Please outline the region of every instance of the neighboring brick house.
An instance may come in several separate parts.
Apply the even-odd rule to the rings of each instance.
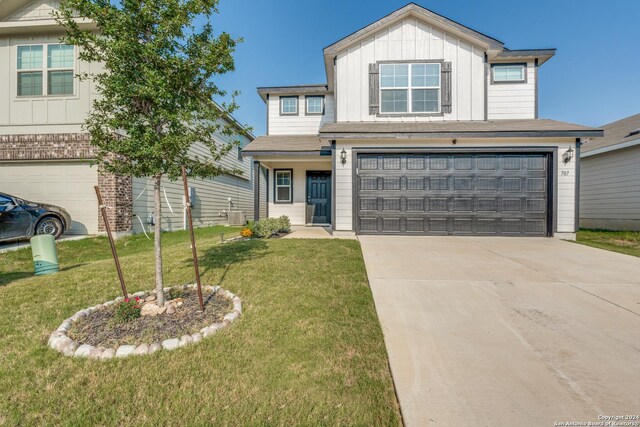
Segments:
[[[72,215],[73,223],[70,234],[94,234],[103,230],[93,186],[99,185],[106,204],[113,209],[106,210],[113,229],[120,233],[139,232],[153,221],[153,196],[146,179],[100,174],[97,167],[89,164],[95,154],[87,133],[83,132],[82,125],[96,95],[94,84],[74,77],[78,72],[100,72],[100,65],[79,62],[76,47],[60,44],[59,39],[65,32],[52,18],[51,12],[59,7],[59,0],[37,1],[8,0],[0,2],[0,191],[29,200],[63,206]],[[251,220],[253,212],[252,168],[250,159],[244,159],[232,152],[221,161],[226,167],[243,170],[242,175],[222,176],[206,180],[194,180],[190,183],[194,189],[194,221],[197,226],[226,222],[226,210],[243,210]],[[173,209],[173,214],[164,201],[163,229],[171,230],[184,227],[181,183],[164,182],[166,197]],[[241,141],[241,147],[254,138],[248,133]],[[195,148],[199,155],[208,155],[203,145]],[[226,140],[220,136],[220,143]]]

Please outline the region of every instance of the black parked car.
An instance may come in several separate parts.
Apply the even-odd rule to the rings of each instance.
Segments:
[[[27,240],[36,234],[49,234],[57,238],[65,231],[71,229],[71,217],[65,209],[57,206],[27,201],[4,193],[0,193],[0,242],[19,240]]]

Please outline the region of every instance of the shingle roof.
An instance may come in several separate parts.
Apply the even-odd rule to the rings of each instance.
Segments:
[[[640,134],[630,134],[640,129],[640,114],[637,114],[618,121],[601,126],[604,131],[604,136],[593,141],[585,143],[582,147],[583,152],[587,152],[602,148],[609,147],[640,139]]]
[[[321,141],[318,136],[310,135],[271,135],[269,136],[262,136],[258,137],[253,141],[244,147],[242,151],[244,155],[264,154],[277,152],[282,153],[310,154],[311,155],[318,154],[330,151],[330,146],[325,142]]]
[[[348,122],[328,123],[322,126],[320,133],[321,137],[326,138],[345,136],[356,134],[366,137],[388,137],[392,138],[413,137],[461,137],[541,137],[545,136],[562,137],[601,136],[601,130],[575,124],[545,119],[523,119],[519,120],[460,121],[414,122]]]

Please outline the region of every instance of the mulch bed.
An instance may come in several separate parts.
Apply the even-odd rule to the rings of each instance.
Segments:
[[[223,297],[203,290],[203,296],[205,303],[205,312],[200,311],[196,289],[184,290],[183,299],[183,305],[178,308],[174,314],[163,314],[156,316],[150,316],[140,317],[126,323],[118,323],[114,321],[115,304],[95,312],[86,317],[74,322],[68,334],[70,338],[79,343],[92,345],[97,347],[116,348],[121,345],[131,345],[148,344],[195,333],[215,322],[222,322],[224,315],[233,310],[233,302]]]

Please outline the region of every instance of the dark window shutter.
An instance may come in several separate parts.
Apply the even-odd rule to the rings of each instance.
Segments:
[[[442,62],[441,79],[441,94],[442,98],[441,103],[441,111],[444,113],[452,113],[452,81],[451,62]]]
[[[379,113],[379,67],[377,63],[370,63],[369,66],[369,115],[375,115]]]

